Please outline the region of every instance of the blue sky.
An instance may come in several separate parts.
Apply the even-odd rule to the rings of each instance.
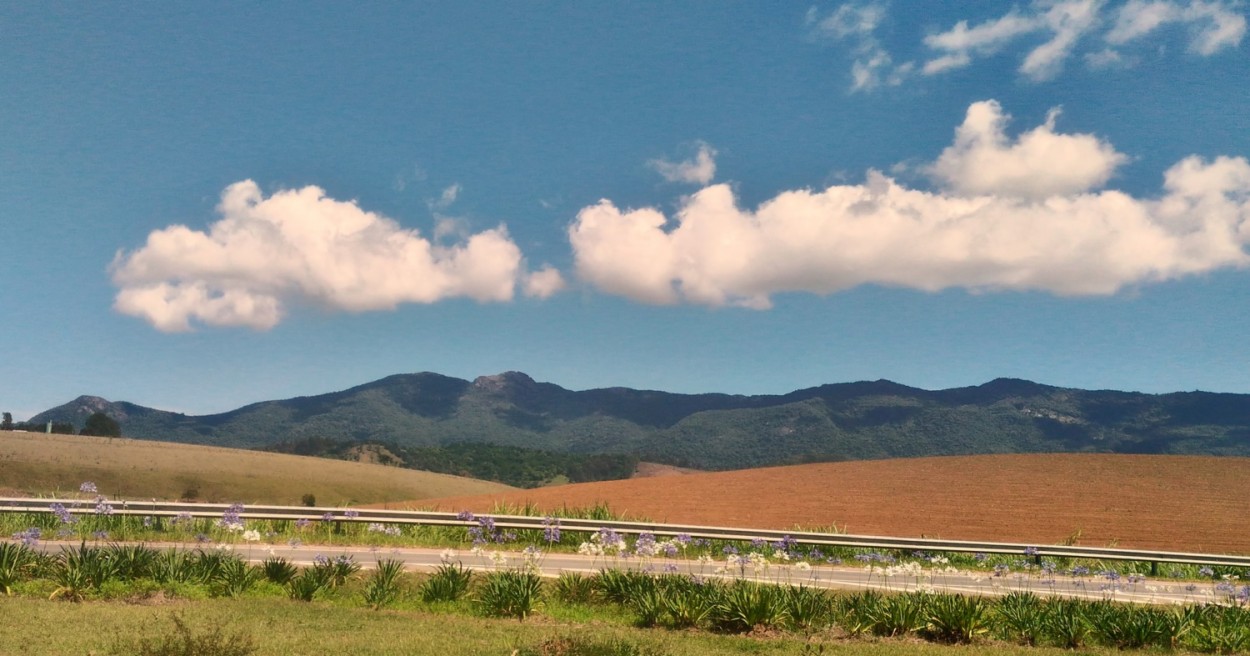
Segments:
[[[191,413],[220,412],[248,402],[336,390],[399,372],[434,371],[464,378],[514,369],[575,389],[619,385],[677,391],[780,392],[822,383],[883,378],[927,388],[978,384],[1003,375],[1089,389],[1250,391],[1250,202],[1250,75],[1244,2],[1174,0],[932,3],[895,1],[859,3],[462,3],[349,5],[341,3],[10,3],[0,7],[0,216],[3,222],[0,407],[21,418],[85,393]]]

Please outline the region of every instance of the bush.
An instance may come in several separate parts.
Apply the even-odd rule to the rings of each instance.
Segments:
[[[364,600],[373,610],[378,610],[383,606],[392,602],[398,597],[400,590],[400,579],[404,571],[404,565],[403,561],[392,559],[378,561],[377,567],[369,578],[364,591]]]
[[[215,626],[210,629],[200,632],[193,631],[179,614],[172,614],[173,630],[158,636],[142,636],[136,639],[119,637],[111,647],[109,653],[118,656],[247,656],[256,652],[258,648],[251,635],[243,632],[227,633],[222,626]]]
[[[488,615],[504,617],[514,617],[522,621],[537,608],[540,600],[542,584],[541,578],[534,572],[504,570],[489,573],[484,579],[479,590],[477,600],[482,610]]]
[[[469,588],[472,578],[472,571],[458,564],[443,564],[423,583],[420,589],[422,600],[428,603],[441,602],[454,602],[461,598]]]
[[[970,643],[976,638],[988,632],[987,612],[989,607],[983,598],[976,596],[968,596],[953,594],[938,594],[928,601],[928,620],[925,629],[926,636],[936,641],[948,643]]]
[[[590,577],[575,572],[564,572],[559,575],[554,584],[554,593],[557,599],[564,602],[586,604],[593,600],[595,592],[595,581]]]
[[[779,586],[746,581],[736,581],[724,588],[710,614],[713,622],[720,629],[733,632],[747,632],[759,627],[764,629],[780,627],[788,620],[785,591]]]
[[[0,542],[0,591],[7,595],[12,594],[12,585],[24,579],[32,573],[35,565],[35,552],[21,543]]]
[[[316,498],[313,494],[309,493],[302,494],[301,501],[302,505],[308,507],[316,507]]]

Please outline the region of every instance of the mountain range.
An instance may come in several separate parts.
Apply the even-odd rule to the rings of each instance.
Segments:
[[[217,415],[191,416],[87,395],[34,416],[30,423],[70,422],[79,428],[93,412],[104,412],[119,422],[126,437],[247,448],[273,448],[298,442],[379,443],[412,448],[476,442],[569,454],[628,454],[644,460],[703,469],[731,469],[804,462],[963,454],[1089,451],[1250,456],[1250,395],[1200,392],[1153,394],[1060,388],[1017,379],[997,379],[978,386],[929,391],[886,381],[829,384],[778,395],[681,394],[619,387],[576,391],[534,380],[521,372],[507,372],[470,381],[432,373],[398,374],[338,392],[256,403]]]

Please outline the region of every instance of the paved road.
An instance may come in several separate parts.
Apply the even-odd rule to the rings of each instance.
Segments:
[[[770,565],[767,569],[755,570],[748,565],[724,572],[725,561],[704,564],[693,560],[596,557],[564,553],[543,553],[536,563],[544,576],[554,577],[563,572],[593,573],[606,568],[682,573],[711,578],[731,579],[740,578],[765,582],[799,584],[832,589],[874,589],[894,591],[926,590],[998,596],[1014,591],[1030,591],[1043,596],[1058,596],[1155,604],[1183,604],[1215,601],[1217,595],[1213,584],[1148,578],[1130,581],[1126,577],[1114,582],[1103,577],[1042,576],[1038,571],[1013,573],[996,576],[991,572],[939,571],[905,572],[898,568],[835,566]],[[271,556],[281,556],[300,566],[311,566],[317,556],[332,557],[349,554],[366,569],[373,567],[377,561],[390,558],[403,560],[409,570],[431,570],[446,561],[457,562],[479,571],[524,565],[526,556],[520,551],[486,551],[476,554],[466,550],[453,551],[427,548],[377,548],[353,546],[310,545],[298,546],[241,543],[228,548],[252,562],[259,562]],[[42,551],[56,553],[63,547],[78,547],[78,542],[39,542]],[[148,544],[160,548],[192,548],[196,545]],[[220,548],[204,544],[203,549]]]

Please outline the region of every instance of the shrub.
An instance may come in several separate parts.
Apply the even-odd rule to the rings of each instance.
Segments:
[[[594,579],[590,577],[574,572],[564,572],[559,575],[554,584],[554,595],[561,601],[568,603],[577,603],[586,604],[591,602],[594,598],[596,588]]]
[[[215,595],[222,596],[235,597],[245,592],[264,576],[258,568],[253,567],[241,559],[231,558],[222,562],[211,582],[211,589]]]
[[[458,564],[444,564],[438,567],[435,571],[422,585],[420,589],[422,600],[428,603],[439,602],[454,602],[461,598],[468,590],[472,580],[472,571]]]
[[[130,580],[153,577],[153,571],[157,560],[158,552],[144,545],[125,545],[115,544],[107,547],[106,557],[114,561],[118,577],[124,580]]]
[[[936,641],[948,643],[971,643],[975,638],[988,632],[987,612],[988,606],[983,598],[976,596],[968,596],[953,594],[938,594],[927,601],[928,619],[925,629],[926,636]]]
[[[289,581],[286,586],[286,590],[290,599],[298,601],[310,602],[319,594],[328,588],[327,580],[314,569],[304,569],[300,574]]]
[[[313,494],[309,493],[302,494],[301,501],[302,505],[306,507],[316,507],[316,498]]]
[[[535,610],[540,600],[542,584],[541,578],[535,573],[523,571],[504,570],[492,572],[486,575],[479,589],[477,601],[484,612],[489,615],[505,617],[514,617],[522,621]]]
[[[247,656],[256,652],[258,648],[250,634],[243,632],[226,632],[223,626],[216,626],[201,632],[193,631],[179,614],[172,614],[173,630],[157,636],[141,636],[136,639],[119,637],[110,648],[110,653],[116,656]]]
[[[815,588],[800,585],[785,587],[785,602],[789,623],[793,628],[801,630],[810,630],[826,622],[831,611],[831,603],[827,594]]]
[[[902,636],[923,628],[927,623],[927,596],[920,593],[907,593],[882,597],[873,617],[872,631],[881,636]]]
[[[875,624],[878,611],[883,599],[882,594],[873,590],[865,590],[860,592],[840,597],[834,605],[834,614],[837,622],[850,636],[858,636],[871,630]]]
[[[35,552],[24,545],[19,543],[1,542],[0,547],[0,591],[7,595],[12,593],[11,586],[24,579],[33,572],[35,565]]]
[[[666,587],[662,600],[671,625],[675,628],[688,628],[697,626],[709,618],[720,595],[719,587],[712,583],[698,583],[682,576],[673,584]]]
[[[710,615],[714,624],[720,629],[735,632],[743,632],[750,631],[757,627],[764,628],[775,628],[785,623],[788,616],[786,606],[785,592],[778,586],[739,580],[725,587]]]
[[[1043,616],[1043,626],[1046,634],[1060,646],[1065,648],[1074,649],[1081,648],[1086,643],[1091,631],[1089,623],[1084,613],[1084,604],[1080,601],[1065,599],[1050,601]]]
[[[999,600],[994,610],[999,621],[995,623],[1002,638],[1029,645],[1036,645],[1043,633],[1046,608],[1039,596],[1030,592],[1011,592]]]
[[[404,571],[404,565],[403,561],[392,559],[378,561],[377,567],[369,578],[364,591],[364,600],[373,610],[378,610],[383,606],[392,602],[398,597],[400,590],[400,580]]]
[[[86,546],[84,542],[78,549],[63,548],[54,566],[53,577],[58,586],[49,598],[62,598],[72,601],[82,601],[89,592],[99,590],[101,586],[116,577],[117,572],[115,563],[102,548]]]
[[[288,584],[298,573],[298,568],[284,557],[277,556],[273,556],[262,562],[261,569],[266,580],[281,586]]]

